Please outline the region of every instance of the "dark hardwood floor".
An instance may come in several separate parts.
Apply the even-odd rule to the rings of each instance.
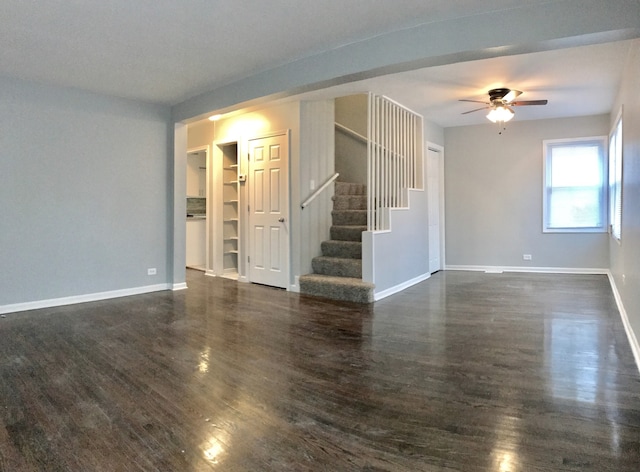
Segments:
[[[187,291],[158,293],[8,315],[0,319],[0,471],[635,471],[640,470],[640,379],[606,276],[441,272],[426,281],[372,305],[347,304],[301,296],[276,289],[205,276],[189,270]]]

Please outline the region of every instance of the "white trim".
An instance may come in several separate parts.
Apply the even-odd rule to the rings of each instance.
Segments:
[[[186,288],[186,284],[158,284],[152,285],[125,289],[94,293],[90,294],[42,300],[31,302],[19,303],[0,306],[0,313],[10,313],[75,304],[104,300],[161,291],[170,289],[171,286],[182,285]]]
[[[445,176],[444,172],[445,162],[445,148],[442,146],[426,140],[427,151],[431,150],[431,151],[440,153],[439,172],[439,205],[440,253],[440,270],[444,270],[446,263],[445,254],[446,256],[445,239],[445,217],[446,219],[445,210]],[[426,170],[426,163],[425,165],[425,172]]]
[[[615,280],[610,271],[607,273],[608,277],[624,328],[635,360],[636,366],[640,373],[640,345],[631,326],[619,292],[616,285]]]
[[[446,265],[445,270],[479,271],[490,273],[513,272],[536,273],[580,274],[587,275],[606,275],[609,273],[608,269],[602,268],[574,268],[552,267],[536,267],[514,266],[493,266],[471,265]]]
[[[291,187],[292,175],[292,156],[291,129],[284,129],[271,131],[247,137],[243,144],[247,147],[245,154],[248,160],[247,165],[247,174],[251,176],[255,163],[250,158],[251,146],[250,142],[271,138],[284,137],[286,140],[286,164],[285,169],[287,174],[283,184],[286,186],[286,206],[285,217],[288,224],[287,249],[284,256],[285,260],[283,265],[285,274],[283,278],[285,282],[283,285],[273,285],[273,279],[267,282],[259,282],[270,286],[288,289],[293,260],[292,249],[294,247],[293,238],[293,229],[291,225],[293,209],[291,203],[293,199]],[[251,237],[252,233],[251,229],[253,220],[251,211],[248,206],[246,223],[248,228],[245,232],[244,239],[246,243],[247,251],[246,255],[250,258],[252,254],[252,241]],[[245,190],[247,201],[251,201],[252,194],[254,187],[251,182]],[[246,276],[247,282],[252,282],[251,263],[246,263]],[[238,273],[240,272],[240,262],[238,264]],[[238,258],[240,260],[240,254]]]
[[[542,155],[543,163],[542,167],[543,171],[542,186],[542,232],[545,234],[549,233],[553,234],[560,233],[606,233],[608,225],[608,161],[608,152],[609,140],[608,136],[590,136],[583,137],[560,139],[551,139],[543,140],[543,150]],[[550,151],[553,147],[567,145],[572,143],[583,144],[589,144],[596,143],[599,145],[600,155],[601,177],[599,201],[600,209],[601,225],[597,227],[550,227],[549,203],[550,177],[550,164],[553,155]]]
[[[170,289],[174,291],[176,291],[183,290],[188,288],[186,282],[184,282],[182,283],[172,284],[171,288]]]
[[[390,288],[384,290],[380,292],[374,292],[374,301],[378,301],[389,296],[404,290],[414,285],[430,278],[431,274],[426,273],[409,280]]]
[[[211,269],[211,263],[212,256],[210,246],[211,248],[211,240],[213,236],[210,232],[212,211],[212,184],[213,184],[211,176],[213,167],[211,146],[207,145],[188,149],[187,150],[187,158],[190,153],[204,151],[205,153],[205,196],[206,200],[205,213],[205,272]]]

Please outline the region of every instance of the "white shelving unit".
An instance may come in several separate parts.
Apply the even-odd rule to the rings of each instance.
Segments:
[[[222,224],[223,232],[222,236],[223,240],[222,249],[222,276],[233,278],[238,278],[239,233],[239,197],[238,164],[237,145],[234,144],[222,147],[222,173],[223,177]]]

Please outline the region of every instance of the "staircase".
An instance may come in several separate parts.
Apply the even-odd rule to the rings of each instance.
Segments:
[[[365,185],[341,182],[335,182],[335,193],[333,197],[332,226],[330,230],[331,239],[321,243],[322,256],[315,257],[312,261],[313,274],[304,275],[299,278],[301,293],[339,300],[363,303],[370,303],[374,301],[373,294],[374,284],[362,281],[362,244],[361,240],[362,232],[367,229],[367,198]]]

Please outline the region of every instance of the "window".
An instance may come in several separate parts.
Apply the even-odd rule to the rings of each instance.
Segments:
[[[605,184],[607,171],[605,149],[607,137],[594,137],[573,139],[544,141],[544,163],[543,232],[605,232],[607,223],[606,190]]]
[[[610,206],[610,221],[612,237],[619,241],[621,240],[622,194],[622,113],[620,112],[613,131],[612,131],[609,142],[609,184]]]

